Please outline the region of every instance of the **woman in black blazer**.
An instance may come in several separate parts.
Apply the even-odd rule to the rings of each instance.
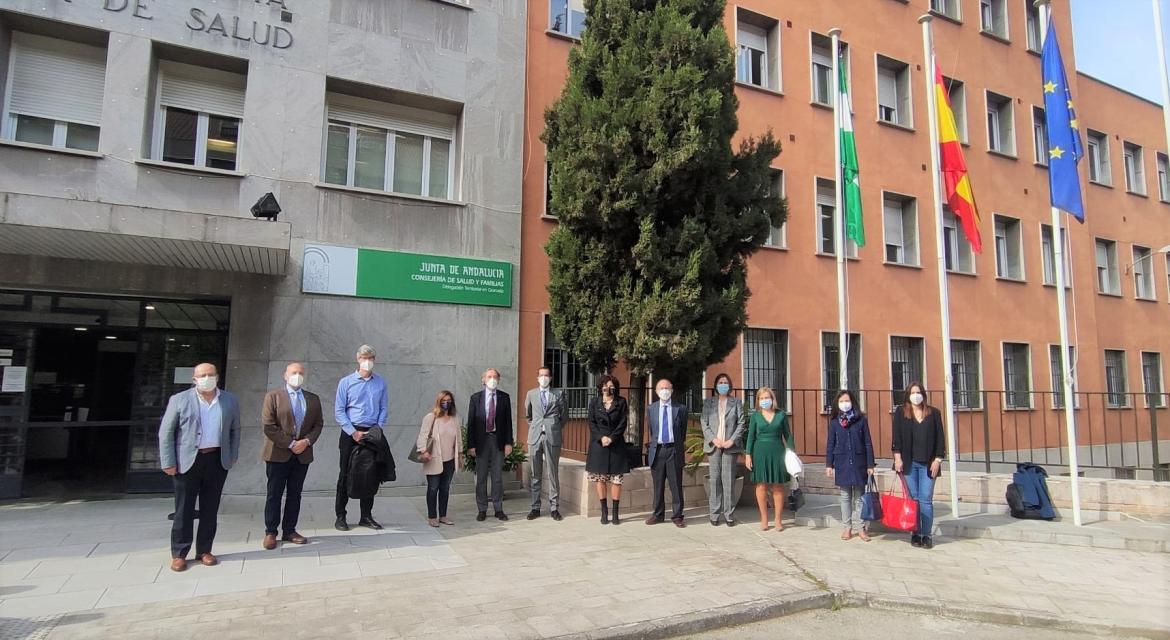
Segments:
[[[926,403],[926,393],[921,383],[914,382],[907,388],[901,408],[895,413],[892,436],[892,447],[895,471],[904,474],[911,495],[918,503],[918,525],[911,537],[912,546],[932,549],[933,505],[934,484],[941,472],[941,464],[946,452],[941,412]]]
[[[619,395],[620,386],[616,378],[610,375],[604,375],[599,379],[598,394],[589,403],[587,418],[591,436],[587,452],[586,469],[589,481],[594,482],[601,505],[601,524],[611,523],[606,497],[607,483],[613,506],[612,524],[620,525],[619,506],[623,474],[630,472],[626,451],[625,434],[628,418],[628,408],[626,400]]]

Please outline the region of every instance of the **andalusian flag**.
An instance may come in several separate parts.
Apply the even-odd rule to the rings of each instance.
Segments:
[[[975,253],[981,253],[982,246],[979,228],[980,221],[953,113],[940,69],[935,62],[935,98],[937,106],[938,134],[940,149],[940,170],[945,188],[946,200],[950,209],[959,220],[965,235]]]
[[[846,231],[847,238],[853,240],[859,247],[865,244],[858,165],[851,111],[851,105],[846,74],[846,65],[844,56],[839,54],[839,87],[838,104],[841,152],[841,160],[840,177],[843,182],[843,191]]]

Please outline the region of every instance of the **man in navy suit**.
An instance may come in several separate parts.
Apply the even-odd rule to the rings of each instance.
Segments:
[[[512,411],[509,394],[498,388],[501,376],[496,368],[488,368],[482,375],[484,389],[471,395],[467,417],[467,442],[468,454],[476,458],[476,474],[475,495],[478,512],[476,519],[481,522],[487,518],[488,486],[489,478],[491,483],[491,498],[495,517],[502,521],[509,520],[503,509],[503,488],[502,469],[504,458],[511,454],[514,445]]]
[[[672,497],[672,522],[679,528],[685,527],[683,512],[682,478],[685,459],[685,437],[687,429],[687,411],[685,406],[671,401],[673,386],[668,379],[660,379],[656,385],[657,400],[648,408],[648,422],[651,437],[648,446],[648,462],[652,472],[653,484],[653,513],[644,521],[649,525],[661,523],[665,517],[665,483],[669,481]]]

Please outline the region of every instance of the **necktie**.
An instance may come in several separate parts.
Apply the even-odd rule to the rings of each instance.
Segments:
[[[495,414],[496,408],[495,393],[489,394],[487,413],[487,433],[495,433]]]
[[[547,410],[548,404],[548,394],[547,390],[542,390],[541,396],[542,408]]]
[[[298,391],[294,396],[293,411],[295,422],[295,433],[299,436],[300,427],[302,426],[305,413],[302,394]]]
[[[669,405],[663,404],[660,422],[660,441],[664,444],[670,444],[672,441],[672,433],[670,424],[669,409]]]

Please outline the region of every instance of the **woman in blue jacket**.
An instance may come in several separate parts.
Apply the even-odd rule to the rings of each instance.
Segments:
[[[859,528],[859,537],[864,541],[869,542],[868,523],[860,519],[862,507],[861,502],[868,476],[874,473],[875,463],[871,437],[866,416],[858,409],[852,393],[842,389],[833,404],[829,421],[826,448],[826,471],[840,489],[840,499],[841,517],[844,529],[841,535],[842,540],[851,540],[854,524]]]

